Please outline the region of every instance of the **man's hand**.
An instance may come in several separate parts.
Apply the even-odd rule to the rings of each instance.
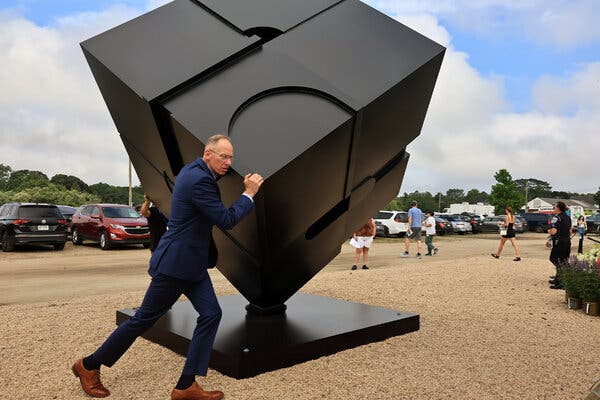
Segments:
[[[254,173],[252,174],[247,174],[244,179],[245,193],[253,197],[258,191],[263,182],[263,179],[261,175]]]

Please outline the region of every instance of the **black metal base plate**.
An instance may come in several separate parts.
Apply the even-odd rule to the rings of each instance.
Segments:
[[[211,356],[210,367],[224,374],[238,379],[289,366],[347,349],[419,330],[419,315],[384,308],[302,293],[298,293],[288,300],[286,313],[276,315],[260,315],[248,314],[245,309],[247,300],[240,295],[223,296],[218,298],[223,314]],[[197,314],[188,300],[175,303],[170,311],[142,336],[147,339],[162,345],[182,355],[186,355],[188,347],[196,322]],[[117,326],[134,315],[135,309],[117,310]]]

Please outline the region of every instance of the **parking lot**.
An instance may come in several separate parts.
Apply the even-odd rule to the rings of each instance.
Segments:
[[[139,245],[104,251],[96,244],[87,242],[81,246],[75,246],[68,241],[63,251],[56,251],[47,246],[33,246],[21,247],[11,253],[0,253],[0,304],[16,304],[74,298],[87,295],[118,293],[124,291],[144,290],[148,283],[147,269],[150,252]],[[434,258],[438,260],[458,260],[473,256],[484,256],[496,251],[499,238],[498,234],[448,235],[434,238],[441,252]],[[404,238],[376,238],[371,253],[369,266],[373,268],[382,267],[405,261],[399,260],[398,256],[404,249]],[[517,237],[525,263],[528,258],[544,259],[548,257],[548,252],[543,245],[547,234],[525,233]],[[352,264],[353,249],[346,243],[342,247],[342,251],[324,270],[347,270]],[[512,255],[512,248],[508,242],[504,251],[507,257]],[[215,269],[213,279],[226,281]],[[416,252],[415,244],[411,241],[411,254]]]

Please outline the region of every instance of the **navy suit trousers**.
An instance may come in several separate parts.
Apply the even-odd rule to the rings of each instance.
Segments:
[[[153,277],[144,297],[142,304],[133,317],[121,324],[93,354],[94,358],[104,365],[110,367],[122,356],[133,343],[137,337],[141,335],[148,329],[162,316],[167,312],[182,294],[188,298],[198,313],[197,323],[189,347],[183,374],[206,376],[212,348],[222,313],[214,292],[213,285],[206,270],[203,275],[201,280],[192,282],[160,274]]]

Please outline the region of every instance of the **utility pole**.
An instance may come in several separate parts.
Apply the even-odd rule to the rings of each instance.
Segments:
[[[128,171],[129,189],[128,193],[129,197],[129,204],[130,208],[133,204],[132,199],[132,164],[130,159],[128,159]]]
[[[529,180],[526,180],[525,185],[525,207],[526,213],[528,210],[528,204],[527,206],[528,200],[528,192]]]

